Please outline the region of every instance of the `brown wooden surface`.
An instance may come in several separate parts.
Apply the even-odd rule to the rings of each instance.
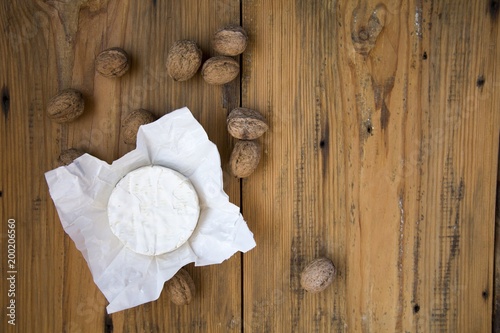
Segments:
[[[500,46],[498,1],[310,1],[260,0],[172,1],[82,0],[0,2],[0,84],[2,113],[0,119],[1,294],[1,332],[457,332],[490,332],[492,328],[494,285],[494,251],[496,187],[500,129]],[[64,233],[51,200],[43,174],[53,168],[61,150],[76,146],[110,163],[134,147],[122,143],[120,121],[131,109],[146,108],[158,116],[187,105],[219,148],[223,162],[225,188],[233,202],[240,204],[258,245],[246,255],[237,254],[221,265],[201,267],[188,266],[198,290],[192,305],[176,308],[163,293],[157,301],[108,316],[105,311],[106,301],[93,282],[83,257]],[[240,79],[222,87],[207,86],[200,76],[179,84],[167,77],[164,65],[169,46],[177,39],[195,39],[203,50],[205,59],[213,54],[209,41],[215,30],[229,23],[241,23],[248,32],[250,43],[242,58]],[[257,172],[241,182],[228,176],[226,164],[232,144],[225,128],[225,114],[237,105],[258,109],[270,120],[270,130],[260,139],[264,152]],[[81,119],[66,125],[57,125],[45,116],[45,107],[49,98],[67,86],[82,90],[88,106]],[[304,266],[318,255],[332,257],[339,274],[332,286],[320,294],[309,294],[300,289],[300,273]],[[132,56],[132,70],[119,80],[111,80],[95,75],[93,61],[100,51],[111,46],[121,46]],[[16,327],[6,324],[7,288],[7,219],[16,219],[17,252]]]

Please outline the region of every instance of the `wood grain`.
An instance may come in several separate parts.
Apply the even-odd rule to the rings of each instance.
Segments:
[[[411,332],[488,332],[498,326],[498,315],[492,318],[500,284],[495,280],[495,206],[500,129],[500,27],[497,1],[409,1],[373,0],[303,1],[226,0],[148,1],[104,0],[0,2],[0,199],[2,332]],[[236,255],[221,265],[187,268],[194,278],[198,294],[188,307],[176,307],[162,294],[157,301],[111,315],[106,314],[107,302],[95,284],[83,258],[63,230],[47,189],[43,173],[53,168],[60,151],[74,146],[110,163],[135,147],[123,143],[120,122],[132,110],[145,107],[159,117],[181,106],[188,106],[220,149],[226,190],[232,201],[240,205],[258,246],[244,256]],[[249,34],[249,45],[241,58],[242,78],[222,87],[208,86],[199,75],[186,82],[173,82],[166,74],[164,63],[169,48],[178,38],[198,41],[206,59],[214,54],[209,42],[216,29],[230,23],[241,23]],[[271,128],[260,140],[264,155],[256,172],[241,182],[229,176],[227,164],[233,143],[224,125],[228,111],[239,105],[258,110],[266,116]],[[88,106],[85,114],[73,123],[61,125],[51,122],[44,113],[48,99],[67,86],[83,91]],[[5,323],[7,219],[16,219],[17,253],[16,328]],[[323,255],[332,259],[339,273],[334,283],[321,294],[309,294],[300,288],[300,272],[310,261]],[[94,72],[94,58],[101,50],[115,46],[123,47],[132,57],[131,71],[119,80],[105,79]]]
[[[491,330],[492,250],[494,229],[495,189],[499,131],[498,30],[496,14],[488,10],[487,2],[348,1],[304,3],[244,1],[243,24],[250,32],[252,42],[243,59],[243,106],[263,111],[270,121],[270,131],[263,139],[265,154],[261,166],[254,175],[243,183],[243,211],[255,233],[258,247],[244,257],[244,317],[247,330],[261,332],[347,331],[352,332],[486,332]],[[300,272],[309,261],[323,254],[332,258],[340,272],[336,282],[321,295],[306,294],[299,286]]]

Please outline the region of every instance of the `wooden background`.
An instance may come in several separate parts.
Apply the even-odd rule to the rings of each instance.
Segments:
[[[500,126],[500,3],[496,0],[331,1],[201,0],[170,1],[86,0],[42,1],[0,1],[0,83],[2,112],[0,116],[1,302],[1,332],[485,332],[500,329],[494,301],[500,281],[500,274],[495,275],[495,215]],[[147,108],[158,116],[187,105],[219,148],[224,168],[225,188],[233,202],[241,206],[258,246],[245,255],[238,254],[220,265],[204,267],[188,266],[198,290],[195,300],[187,307],[175,307],[163,293],[157,301],[108,316],[105,299],[95,285],[83,258],[62,229],[43,176],[64,148],[78,147],[110,163],[134,147],[124,144],[120,132],[120,120],[134,108]],[[169,47],[178,39],[193,39],[202,47],[205,59],[215,54],[209,45],[212,34],[219,28],[230,23],[239,23],[249,32],[249,47],[240,59],[242,67],[240,78],[220,88],[205,84],[199,74],[186,83],[177,83],[166,76],[165,61]],[[226,113],[240,105],[261,111],[270,121],[270,131],[261,138],[263,154],[259,169],[241,183],[227,174],[227,162],[233,143],[225,128]],[[70,87],[83,91],[88,106],[84,115],[73,123],[58,126],[45,115],[47,100],[61,89]],[[312,295],[301,290],[298,276],[307,263],[320,255],[332,258],[338,269],[338,279],[323,293]],[[115,81],[95,75],[93,60],[102,49],[120,45],[132,56],[131,72]],[[17,250],[16,327],[7,324],[7,219],[16,219]]]

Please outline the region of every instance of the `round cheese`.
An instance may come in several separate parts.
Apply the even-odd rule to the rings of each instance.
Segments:
[[[187,241],[196,227],[200,212],[199,200],[196,191],[188,179],[174,170],[160,166],[145,166],[130,172],[121,179],[113,190],[108,203],[107,211],[111,230],[121,241],[127,247],[136,253],[153,256],[170,252],[178,248]]]

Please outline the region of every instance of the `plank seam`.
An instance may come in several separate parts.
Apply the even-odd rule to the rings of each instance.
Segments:
[[[245,301],[244,296],[244,254],[240,252],[240,265],[241,287],[240,295],[241,301],[240,312],[241,322],[240,332],[244,333],[245,322],[244,311],[244,305]],[[240,71],[239,80],[239,107],[242,107],[243,90],[242,87],[243,81],[242,77],[243,69],[243,55],[240,55],[239,58]],[[244,181],[240,180],[239,189],[239,201],[241,214],[243,214],[243,182]],[[239,23],[243,28],[243,2],[244,1],[240,0],[239,5]]]

